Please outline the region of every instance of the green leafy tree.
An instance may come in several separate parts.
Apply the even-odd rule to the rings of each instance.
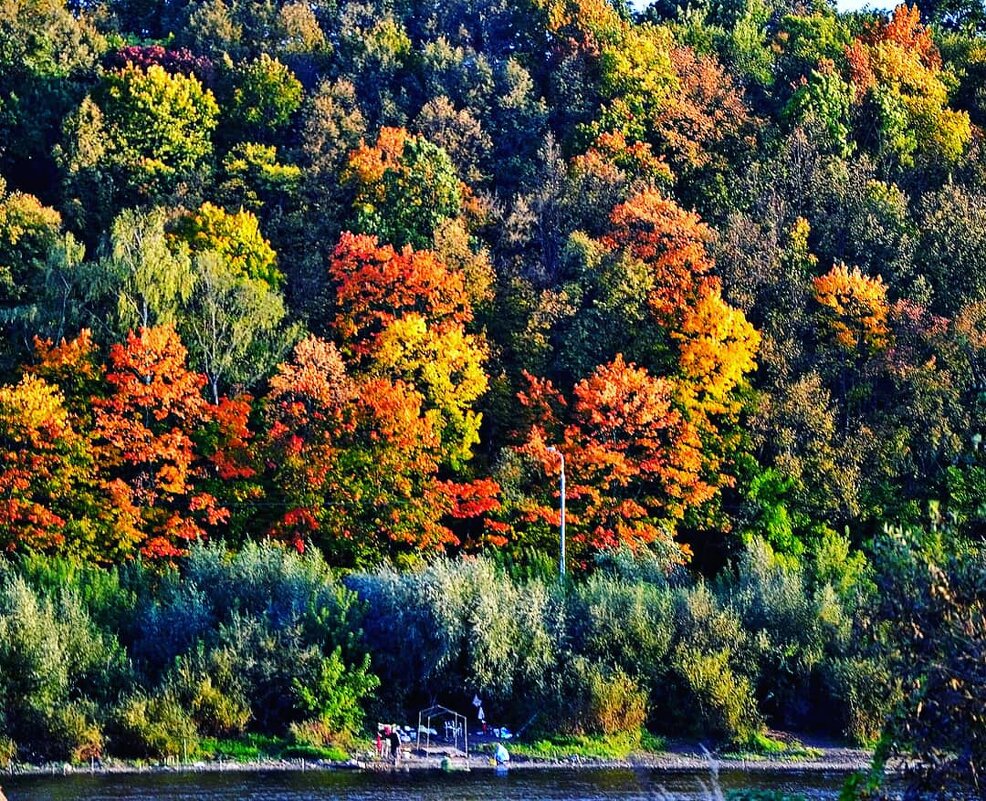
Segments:
[[[240,139],[256,139],[268,136],[287,125],[301,105],[303,97],[303,86],[289,68],[276,59],[264,53],[254,60],[237,65],[225,79],[231,84],[223,103],[228,115],[224,120],[226,135]]]
[[[352,205],[352,223],[356,231],[376,235],[381,241],[399,247],[409,244],[417,250],[431,247],[435,230],[440,221],[459,215],[462,199],[460,183],[447,152],[422,137],[414,136],[399,128],[383,128],[374,147],[364,144],[350,153],[343,178],[354,194]]]
[[[115,204],[126,204],[164,198],[179,190],[182,185],[199,180],[209,170],[213,149],[212,134],[216,127],[219,110],[211,91],[204,88],[196,77],[169,73],[159,66],[151,65],[145,71],[132,64],[120,70],[106,73],[74,113],[66,120],[64,141],[60,149],[60,160],[65,176],[65,187],[73,217],[79,221],[97,226],[107,223],[106,217]]]

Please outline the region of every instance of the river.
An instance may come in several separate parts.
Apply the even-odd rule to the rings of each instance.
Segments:
[[[0,777],[9,801],[117,801],[124,799],[155,801],[301,801],[311,799],[339,799],[343,801],[500,801],[612,801],[668,801],[674,799],[701,801],[712,798],[709,775],[622,769],[571,769],[515,769],[502,776],[488,770],[445,774],[438,772],[387,773],[331,771],[287,772],[139,774]],[[836,799],[845,775],[837,773],[744,772],[723,769],[719,777],[723,791],[739,788],[771,789],[803,794],[814,801]]]

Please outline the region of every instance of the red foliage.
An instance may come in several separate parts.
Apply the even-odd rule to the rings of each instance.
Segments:
[[[198,490],[199,479],[205,478],[205,461],[196,449],[192,434],[210,421],[215,410],[202,396],[205,377],[186,368],[186,350],[171,327],[156,327],[129,334],[126,343],[111,347],[106,380],[111,389],[108,397],[96,399],[96,454],[105,482],[121,511],[120,523],[130,522],[129,538],[139,545],[141,552],[148,557],[171,557],[182,553],[186,543],[206,535],[205,526],[214,526],[226,519],[229,513],[218,505],[213,495]]]
[[[465,288],[462,274],[451,270],[430,251],[415,251],[408,247],[397,253],[390,245],[379,246],[376,237],[343,233],[333,254],[329,269],[336,286],[338,309],[335,325],[342,342],[357,355],[364,356],[372,351],[377,337],[388,323],[410,312],[421,314],[430,324],[463,324],[472,319],[471,305]]]

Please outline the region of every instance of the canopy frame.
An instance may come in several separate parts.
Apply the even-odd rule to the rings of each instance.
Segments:
[[[466,716],[444,706],[436,704],[420,711],[418,718],[417,741],[418,750],[423,751],[426,755],[439,746],[432,744],[432,721],[439,721],[451,719],[452,745],[456,751],[462,751],[467,760],[469,755],[468,744],[468,722]],[[442,747],[448,747],[445,742]]]

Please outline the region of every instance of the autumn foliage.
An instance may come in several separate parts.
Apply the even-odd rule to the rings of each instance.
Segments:
[[[529,388],[520,394],[521,403],[540,421],[532,427],[524,452],[539,461],[549,476],[558,473],[558,457],[547,448],[556,445],[565,456],[573,537],[583,555],[595,550],[625,546],[640,548],[658,542],[672,548],[674,526],[688,507],[708,499],[715,490],[701,478],[702,458],[699,434],[674,405],[674,383],[626,362],[619,354],[611,364],[603,365],[573,388],[571,404],[567,403],[550,381],[528,377]],[[557,507],[555,501],[547,506],[535,506],[529,514],[557,524]]]

